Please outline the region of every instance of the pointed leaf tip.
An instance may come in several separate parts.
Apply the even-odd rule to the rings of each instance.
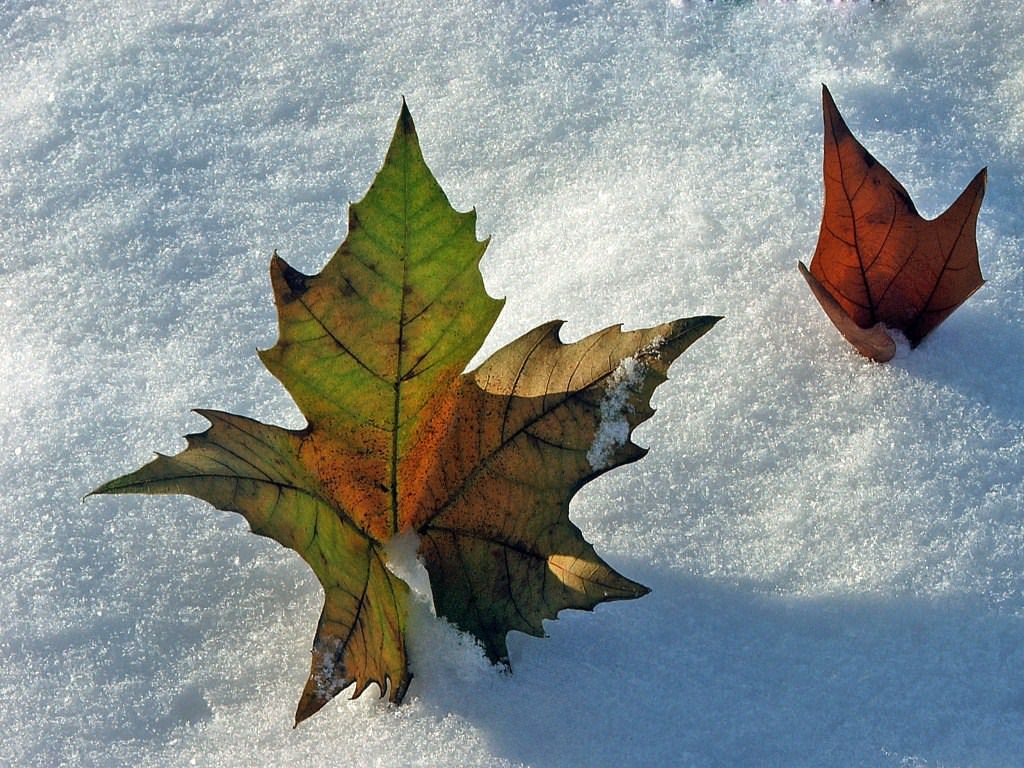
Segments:
[[[403,95],[399,119],[399,125],[403,133],[407,135],[415,135],[416,133],[414,122],[405,98]]]
[[[310,277],[293,268],[275,252],[271,265],[271,278],[275,291],[276,298],[280,301],[289,302],[294,301],[306,293],[309,286]]]

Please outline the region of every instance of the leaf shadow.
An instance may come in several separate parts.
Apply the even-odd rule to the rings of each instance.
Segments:
[[[952,389],[967,400],[993,412],[997,418],[1010,423],[1020,422],[1022,417],[1020,405],[1020,383],[1024,378],[1024,357],[1017,353],[1024,345],[1022,333],[1024,315],[1004,317],[997,306],[962,308],[923,342],[919,348],[894,360],[893,364],[904,369],[913,376]]]
[[[595,617],[572,613],[549,625],[550,639],[513,647],[515,674],[498,680],[482,678],[469,689],[432,687],[420,693],[420,703],[441,718],[453,712],[484,732],[493,753],[515,763],[542,765],[699,765],[905,765],[907,760],[925,760],[929,764],[995,764],[1024,745],[1024,681],[1018,673],[1024,646],[1024,618],[998,615],[972,599],[933,601],[911,597],[885,598],[853,594],[807,598],[771,594],[679,574],[639,573],[654,588],[651,595],[635,604],[600,607]]]
[[[51,500],[62,523],[44,535],[35,576],[22,575],[10,585],[17,614],[9,618],[0,637],[0,666],[14,675],[9,689],[22,711],[31,712],[38,726],[11,745],[21,764],[77,764],[83,752],[106,754],[129,745],[152,750],[212,721],[220,678],[226,678],[236,690],[248,691],[258,684],[252,672],[243,667],[236,673],[219,673],[209,658],[211,650],[227,645],[245,628],[225,617],[261,616],[261,608],[302,609],[304,596],[288,581],[265,584],[266,561],[286,555],[240,529],[245,525],[238,516],[211,512],[190,501],[149,500],[136,508],[118,501],[87,505],[74,495],[81,490],[75,483],[62,483]],[[301,563],[288,563],[283,573],[294,572],[306,579]],[[51,514],[37,508],[44,521]],[[38,531],[25,538],[41,538]]]

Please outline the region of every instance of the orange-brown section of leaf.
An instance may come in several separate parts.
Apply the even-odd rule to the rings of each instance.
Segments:
[[[336,507],[344,512],[358,528],[376,541],[385,541],[390,537],[391,506],[391,492],[387,480],[389,473],[386,451],[390,448],[388,434],[375,430],[364,428],[345,440],[321,430],[310,429],[300,444],[300,459],[318,478],[322,488]]]
[[[856,140],[840,114],[827,88],[823,88],[825,201],[818,243],[809,272],[856,326],[866,330],[879,323],[902,331],[914,347],[983,284],[976,245],[976,222],[985,188],[986,170],[981,170],[951,207],[933,221],[921,217],[904,187]]]

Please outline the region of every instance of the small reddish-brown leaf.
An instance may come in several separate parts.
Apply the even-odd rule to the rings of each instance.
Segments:
[[[976,241],[976,223],[986,183],[986,169],[982,169],[948,210],[932,221],[921,218],[905,188],[856,140],[840,114],[827,88],[823,86],[824,138],[824,209],[817,247],[809,270],[799,265],[812,290],[835,325],[861,353],[882,363],[892,357],[896,347],[883,326],[901,330],[914,347],[983,284]]]

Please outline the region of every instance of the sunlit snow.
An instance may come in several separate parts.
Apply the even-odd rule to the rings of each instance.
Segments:
[[[4,399],[0,419],[0,766],[144,766],[1016,766],[1024,750],[1024,17],[1017,2],[696,2],[322,3],[311,0],[10,0],[0,4],[0,375]],[[249,532],[243,520],[185,497],[81,498],[102,482],[185,445],[180,436],[206,427],[189,408],[220,408],[296,429],[303,418],[255,354],[277,339],[267,266],[275,249],[300,271],[317,272],[344,236],[347,202],[361,198],[380,164],[404,96],[414,116],[428,163],[458,210],[477,209],[479,237],[492,237],[482,265],[487,290],[507,303],[478,360],[540,323],[561,317],[566,342],[620,322],[629,330],[696,314],[726,317],[680,357],[653,398],[657,413],[632,436],[650,455],[599,477],[572,500],[571,518],[612,566],[653,593],[547,622],[548,639],[510,636],[511,676],[494,669],[472,643],[413,600],[409,643],[415,674],[404,706],[342,695],[293,731],[322,597],[314,576],[295,554]],[[821,83],[826,83],[855,135],[906,187],[924,216],[936,217],[984,165],[990,178],[977,229],[985,285],[920,346],[881,366],[860,358],[830,325],[795,268],[813,255],[821,213]]]

